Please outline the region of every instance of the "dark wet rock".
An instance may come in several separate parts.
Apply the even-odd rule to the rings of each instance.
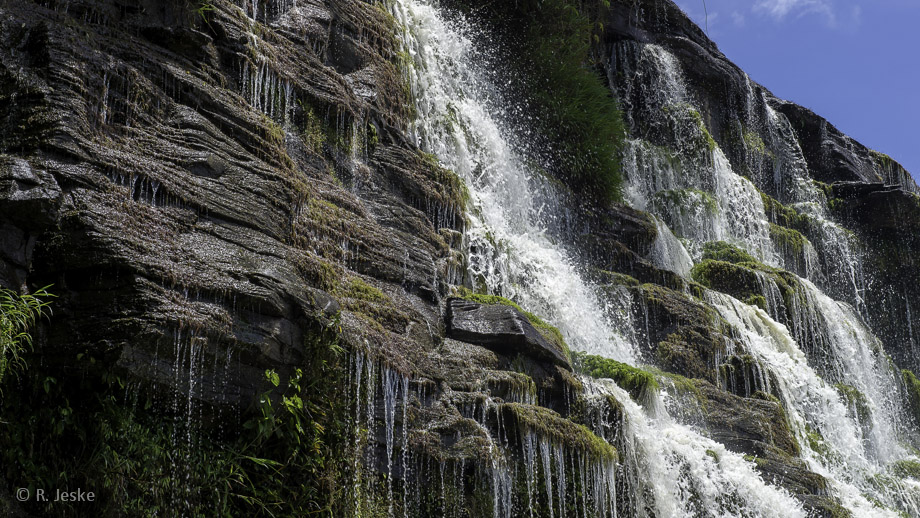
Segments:
[[[615,205],[605,209],[593,208],[588,209],[589,231],[578,237],[580,247],[587,256],[587,260],[602,263],[608,262],[611,247],[615,243],[619,243],[641,256],[647,255],[657,235],[655,220],[647,213],[636,210],[624,205]]]
[[[732,395],[705,382],[694,381],[699,393],[699,403],[703,424],[709,431],[711,437],[724,445],[730,450],[747,455],[765,480],[786,488],[809,508],[821,509],[837,505],[828,496],[828,482],[821,476],[809,470],[807,464],[797,456],[801,450],[790,428],[783,408],[776,398],[759,392],[748,398]]]
[[[809,167],[809,171],[814,179],[827,183],[842,182],[857,182],[869,184],[879,182],[898,185],[908,191],[919,192],[917,185],[908,172],[896,162],[881,154],[873,151],[841,132],[829,122],[808,109],[787,101],[773,100],[773,106],[788,117]]]
[[[490,480],[475,467],[488,465],[497,430],[531,431],[576,448],[610,458],[611,448],[579,424],[602,421],[611,438],[620,432],[622,407],[612,398],[602,410],[587,406],[581,379],[571,372],[567,353],[513,307],[450,299],[441,313],[451,284],[463,283],[463,211],[468,197],[457,177],[418,151],[407,133],[409,109],[392,18],[371,2],[303,0],[286,9],[261,9],[255,26],[234,5],[219,3],[203,18],[182,2],[71,1],[61,2],[2,2],[0,25],[0,276],[1,286],[32,289],[49,284],[59,297],[37,341],[35,356],[45,370],[83,380],[116,375],[142,391],[176,392],[182,399],[242,412],[267,388],[266,368],[285,375],[313,361],[306,347],[317,331],[335,329],[339,347],[368,356],[412,378],[407,439],[419,459],[418,474],[436,479],[445,465],[456,467],[458,480]],[[876,284],[866,297],[871,317],[889,342],[910,343],[902,324],[910,313],[918,328],[917,241],[903,247],[904,236],[920,236],[915,188],[899,165],[852,142],[811,112],[778,100],[746,78],[673,3],[655,0],[614,2],[598,55],[613,57],[603,66],[614,89],[623,87],[637,41],[662,44],[678,57],[706,125],[732,161],[766,192],[781,195],[771,170],[751,166],[736,119],[755,132],[769,105],[788,117],[802,144],[801,156],[820,179],[833,183],[834,212],[867,241]],[[585,208],[571,195],[550,233],[574,246],[610,296],[634,298],[634,322],[646,322],[642,355],[665,370],[695,378],[703,424],[730,449],[753,455],[760,472],[816,509],[834,509],[824,496],[825,482],[796,459],[797,447],[778,404],[767,396],[712,385],[725,365],[736,367],[735,386],[752,373],[744,354],[722,358],[732,333],[700,298],[701,287],[648,261],[657,226],[648,214],[623,206]],[[754,270],[732,265],[725,277],[713,277],[714,288],[754,295]],[[382,466],[385,437],[369,437],[369,456]],[[920,371],[907,347],[892,350],[896,361]],[[646,102],[637,89],[620,99],[627,108]],[[655,137],[642,120],[630,120],[633,131]]]
[[[920,340],[915,331],[920,325],[920,248],[920,195],[886,184],[836,183],[832,187],[834,197],[831,202],[835,216],[855,232],[864,246],[866,262],[863,267],[872,274],[868,276],[869,288],[865,293],[865,306],[874,332],[882,339],[886,350],[901,368],[920,371],[920,361],[915,352]]]
[[[706,425],[712,437],[722,443],[728,448],[739,453],[749,453],[756,456],[764,456],[771,453],[795,457],[799,452],[799,447],[790,429],[783,409],[777,400],[768,396],[753,398],[744,398],[725,392],[708,383],[697,380],[695,383],[700,392],[701,398],[700,403]]]
[[[675,289],[648,282],[642,283],[630,276],[601,272],[599,279],[605,285],[604,292],[611,300],[621,299],[625,296],[635,301],[631,306],[632,320],[640,323],[638,330],[641,334],[639,344],[644,356],[666,370],[691,378],[699,378],[715,382],[717,375],[713,367],[715,360],[723,355],[728,344],[732,342],[728,325],[713,309],[687,292],[703,293],[700,285],[692,285],[676,276],[679,281]]]
[[[545,361],[568,367],[569,361],[567,352],[545,338],[528,320],[526,316],[513,307],[501,304],[482,304],[452,297],[447,303],[447,335],[452,338],[484,346],[512,356],[519,354],[542,361]]]

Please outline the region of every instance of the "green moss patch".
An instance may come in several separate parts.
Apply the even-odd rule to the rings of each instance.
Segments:
[[[596,457],[609,460],[617,460],[617,450],[604,440],[596,435],[583,425],[571,421],[546,408],[515,403],[505,403],[501,407],[505,420],[516,423],[519,429],[534,432],[566,445],[576,450],[584,451]]]
[[[773,157],[774,155],[767,147],[760,135],[754,131],[745,129],[742,135],[743,142],[747,151],[761,155]]]
[[[391,298],[378,289],[370,285],[359,277],[352,277],[332,293],[342,300],[343,306],[360,318],[366,321],[378,331],[388,330],[398,333],[402,333],[409,322],[409,318],[397,305]]]
[[[917,378],[912,371],[905,369],[901,371],[906,390],[907,390],[907,399],[909,407],[915,419],[920,420],[920,379]]]
[[[834,386],[851,409],[855,412],[855,416],[861,425],[866,426],[870,423],[871,415],[871,410],[864,394],[853,386],[844,384],[835,384]]]
[[[777,247],[783,250],[787,250],[800,255],[804,252],[805,244],[808,240],[803,234],[796,230],[770,223],[770,235],[772,240]]]
[[[762,192],[761,197],[767,217],[771,223],[808,234],[808,230],[813,227],[814,221],[812,217],[801,213],[794,209],[786,206],[774,198]]]
[[[794,307],[792,303],[795,297],[801,297],[801,287],[797,278],[787,271],[767,266],[743,251],[729,245],[718,242],[705,245],[710,251],[704,253],[704,260],[694,266],[691,271],[691,277],[697,282],[708,288],[729,294],[742,301],[766,309],[766,299],[763,290],[763,279],[770,279],[779,290],[787,307]],[[723,260],[711,258],[720,256]]]
[[[650,390],[655,391],[660,387],[654,374],[633,366],[610,359],[581,352],[574,352],[573,359],[576,370],[586,375],[596,378],[606,378],[611,379],[621,387],[629,392],[634,399],[638,399],[642,393]]]
[[[748,253],[736,246],[723,241],[706,242],[703,247],[703,258],[727,262],[734,264],[745,263],[758,263],[759,261]]]
[[[920,481],[920,461],[914,460],[901,460],[892,464],[890,468],[891,472],[897,476],[904,478],[911,478]]]

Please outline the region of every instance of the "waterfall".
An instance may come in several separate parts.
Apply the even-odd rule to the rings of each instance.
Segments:
[[[848,372],[844,379],[867,389],[866,402],[872,414],[868,426],[864,426],[835,388],[823,380],[809,365],[806,357],[785,326],[774,321],[763,310],[740,302],[726,295],[710,292],[709,296],[713,307],[738,331],[747,352],[772,373],[789,421],[803,450],[803,457],[814,471],[826,477],[846,507],[864,516],[896,516],[895,513],[877,508],[866,496],[894,507],[909,503],[908,508],[916,513],[918,493],[911,489],[878,487],[877,478],[884,475],[887,463],[896,458],[904,458],[907,454],[899,444],[895,430],[901,417],[894,413],[891,399],[897,395],[897,388],[894,380],[868,348],[867,332],[850,311],[819,293],[819,307],[828,313],[829,336],[841,368]]]
[[[708,302],[730,326],[745,350],[726,352],[752,355],[760,378],[744,391],[777,392],[810,468],[828,479],[832,491],[856,516],[895,516],[894,508],[917,516],[917,491],[911,478],[900,482],[888,476],[892,462],[911,457],[903,445],[917,432],[909,429],[901,404],[897,378],[878,340],[862,321],[864,283],[860,258],[849,233],[828,218],[824,200],[811,178],[789,122],[766,104],[764,124],[770,143],[758,142],[760,136],[745,137],[745,146],[759,146],[761,154],[773,154],[769,175],[751,177],[765,187],[771,187],[801,214],[810,240],[805,241],[800,257],[790,262],[788,254],[777,254],[770,237],[769,217],[753,182],[735,173],[718,145],[694,146],[687,139],[701,139],[699,118],[674,115],[683,112],[698,113],[688,100],[677,61],[659,46],[623,43],[613,61],[635,77],[624,89],[647,88],[631,111],[631,118],[641,115],[646,124],[668,130],[650,131],[645,135],[655,143],[636,138],[629,143],[625,162],[629,201],[674,226],[697,259],[700,243],[721,239],[738,245],[770,266],[783,267],[808,278],[797,278],[795,296],[785,301],[771,277],[758,273],[767,303],[767,312],[720,293],[708,292]],[[707,218],[699,200],[709,193],[716,213]],[[809,278],[852,304],[832,300]],[[749,82],[749,108],[756,102]],[[776,321],[777,317],[788,321],[788,327]],[[695,195],[674,196],[685,191]]]
[[[476,28],[458,19],[447,20],[438,8],[422,0],[397,1],[395,11],[404,28],[404,43],[415,64],[408,70],[418,113],[413,132],[420,147],[434,155],[463,179],[471,192],[467,234],[471,277],[478,287],[513,298],[559,327],[572,347],[635,364],[637,358],[632,329],[612,317],[617,304],[608,305],[581,273],[571,254],[551,239],[548,231],[557,197],[551,186],[526,166],[526,138],[508,125],[494,85],[489,82],[471,38]],[[642,465],[632,466],[635,482],[622,481],[618,486],[631,494],[615,496],[617,500],[644,501],[639,512],[655,516],[731,515],[774,516],[778,508],[790,516],[806,516],[801,506],[787,492],[763,482],[752,462],[664,414],[650,417],[619,388],[610,383],[592,385],[596,397],[612,396],[626,405],[625,434],[629,457]],[[748,181],[733,176],[724,158],[716,157],[709,170],[716,175],[711,189],[718,194],[725,214],[718,232],[730,235],[760,250],[759,256],[774,261],[760,196]],[[540,483],[547,508],[563,514],[565,475],[550,468],[566,463],[558,446],[530,434],[522,438],[524,465],[534,467],[526,476],[526,494],[537,494]],[[693,260],[665,224],[659,223],[659,238],[651,255],[665,267],[686,275]],[[508,508],[503,495],[510,476],[493,471],[494,513]],[[753,211],[760,215],[753,228],[742,220]],[[596,507],[599,489],[595,491],[595,516],[606,516],[603,507]],[[609,478],[593,476],[598,482]]]
[[[799,503],[785,491],[765,484],[754,468],[754,463],[672,419],[663,404],[649,405],[658,411],[650,412],[635,403],[624,390],[608,380],[593,381],[584,379],[590,399],[605,397],[612,394],[622,404],[625,414],[623,440],[618,443],[626,470],[639,474],[632,497],[638,501],[631,511],[637,516],[658,516],[681,517],[706,516],[776,516],[779,511],[790,518],[807,516]]]
[[[785,268],[800,275],[795,299],[786,301],[771,278],[758,272],[767,300],[764,310],[708,290],[705,301],[729,326],[734,339],[726,355],[751,355],[755,377],[746,379],[745,396],[758,390],[778,396],[808,468],[828,480],[830,493],[858,516],[895,516],[894,508],[917,515],[920,493],[914,480],[889,477],[892,462],[911,457],[904,443],[913,432],[903,421],[898,381],[879,343],[860,317],[863,285],[860,262],[844,230],[826,217],[825,201],[812,181],[787,121],[767,106],[768,144],[750,137],[746,145],[775,149],[769,177],[738,175],[711,135],[686,90],[677,60],[660,46],[630,42],[616,46],[611,63],[627,76],[641,74],[620,92],[629,125],[641,117],[646,133],[629,139],[624,150],[625,195],[631,205],[654,214],[658,232],[647,259],[687,278],[706,241],[732,242],[770,267]],[[528,165],[528,135],[510,122],[519,114],[490,79],[488,54],[476,51],[474,43],[487,37],[472,24],[456,16],[450,18],[426,0],[398,0],[393,7],[414,65],[406,71],[418,112],[411,131],[419,146],[464,179],[470,194],[466,240],[470,280],[476,288],[512,298],[559,327],[572,348],[634,364],[639,360],[636,325],[622,317],[624,306],[635,303],[625,290],[609,289],[606,300],[585,277],[573,255],[553,239],[550,230],[565,206],[553,185]],[[685,422],[686,408],[670,417],[667,389],[641,406],[612,381],[582,379],[595,423],[594,432],[620,449],[616,478],[598,463],[593,467],[545,437],[526,432],[518,439],[522,451],[511,454],[507,437],[488,437],[493,460],[489,469],[494,516],[509,516],[521,510],[514,490],[514,457],[529,467],[521,480],[531,515],[537,494],[549,516],[566,516],[567,486],[590,487],[586,471],[592,471],[594,516],[618,511],[640,516],[807,516],[800,502],[785,490],[764,482],[754,462],[706,436],[706,430]],[[768,185],[807,219],[809,236],[795,253],[775,245],[770,214],[758,185]],[[465,414],[488,432],[503,404],[489,400]],[[604,418],[610,397],[621,405],[621,423]],[[575,482],[561,466],[579,465]],[[819,288],[819,284],[850,303],[838,302]],[[756,101],[749,82],[748,112]],[[602,494],[617,505],[609,510]]]
[[[549,236],[548,228],[558,203],[552,185],[527,167],[520,143],[525,135],[516,135],[505,119],[513,115],[504,111],[485,71],[475,67],[481,60],[468,33],[474,28],[459,20],[446,20],[436,7],[427,2],[407,0],[396,3],[395,12],[405,30],[405,46],[415,62],[409,71],[418,114],[413,131],[420,147],[436,156],[444,166],[456,172],[466,183],[471,197],[467,234],[471,275],[476,286],[515,300],[558,326],[572,349],[593,351],[622,361],[635,362],[637,353],[614,324],[604,317],[612,311],[580,273],[572,256]]]

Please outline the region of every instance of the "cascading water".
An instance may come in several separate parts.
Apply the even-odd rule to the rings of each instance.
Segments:
[[[496,103],[494,87],[474,65],[476,55],[471,39],[458,27],[463,23],[446,21],[435,6],[420,1],[396,2],[396,14],[405,29],[405,46],[415,62],[409,71],[418,115],[413,129],[420,147],[432,153],[466,182],[471,196],[470,224],[468,230],[470,271],[474,282],[491,291],[515,299],[558,325],[572,348],[583,350],[592,350],[623,361],[636,361],[634,349],[602,315],[610,312],[589,283],[581,277],[571,256],[548,236],[543,207],[556,205],[552,186],[529,171],[504,124]]]
[[[808,280],[798,278],[797,294],[785,302],[773,280],[759,272],[770,315],[786,314],[791,330],[782,325],[761,310],[722,294],[709,293],[710,303],[732,327],[746,350],[768,374],[754,390],[777,391],[811,468],[827,478],[844,505],[863,516],[894,516],[893,508],[917,515],[916,495],[912,480],[893,482],[884,475],[891,462],[908,456],[902,444],[910,434],[900,406],[897,380],[877,340],[849,305],[834,301]],[[619,51],[638,55],[634,69],[625,66],[627,72],[643,77],[627,88],[655,88],[656,93],[644,92],[641,98],[646,105],[635,107],[636,114],[671,131],[650,134],[658,146],[643,140],[631,140],[626,155],[628,194],[633,203],[654,212],[677,228],[693,252],[703,242],[717,239],[733,242],[771,266],[783,266],[815,280],[861,309],[863,282],[858,254],[853,251],[847,233],[827,218],[823,200],[808,176],[807,167],[787,121],[766,105],[771,152],[757,136],[745,137],[745,146],[760,146],[762,154],[773,153],[773,166],[767,181],[800,212],[818,246],[805,240],[800,263],[788,264],[787,254],[777,254],[771,243],[767,216],[754,184],[734,173],[718,145],[688,147],[686,137],[697,138],[698,120],[681,120],[669,106],[685,106],[687,99],[676,60],[659,46],[625,43]],[[707,191],[714,197],[712,218],[700,214]],[[857,395],[861,402],[846,402],[839,391]],[[661,200],[674,200],[676,192],[683,195],[671,206]],[[836,390],[822,376],[841,387]],[[615,62],[631,63],[627,58]]]
[[[752,463],[713,440],[705,437],[672,419],[662,403],[647,405],[656,411],[648,412],[633,401],[625,391],[608,380],[584,380],[590,400],[594,398],[602,399],[612,394],[621,402],[626,418],[623,422],[623,439],[618,442],[626,473],[640,474],[634,481],[634,487],[632,512],[638,516],[662,516],[681,517],[704,516],[775,516],[779,509],[785,517],[807,517],[798,502],[785,491],[766,485],[756,472]]]
[[[634,345],[622,337],[635,334],[606,316],[616,312],[599,297],[594,286],[581,277],[571,256],[548,237],[546,215],[540,208],[555,205],[553,189],[525,167],[526,147],[506,124],[495,102],[495,88],[477,68],[468,26],[461,21],[447,21],[435,6],[421,0],[404,0],[395,3],[395,13],[405,29],[404,42],[415,63],[409,72],[418,114],[414,131],[420,145],[457,173],[469,187],[472,206],[467,234],[472,278],[480,287],[512,297],[560,327],[571,347],[634,363],[637,355]],[[626,440],[636,446],[627,453],[643,464],[632,470],[640,487],[619,486],[633,493],[632,498],[616,495],[617,500],[641,500],[645,503],[633,511],[654,516],[738,515],[775,516],[778,508],[790,516],[805,516],[800,505],[784,491],[766,484],[749,462],[688,427],[666,417],[650,418],[616,386],[597,385],[595,390],[615,397],[627,406]],[[775,262],[758,193],[745,179],[717,177],[711,188],[720,195],[724,211],[740,215],[721,224],[720,230],[760,250],[759,256]],[[544,493],[549,509],[565,512],[553,504],[553,490],[565,486],[564,473],[552,475],[550,457],[556,456],[542,442],[526,447],[536,438],[525,437],[525,465],[543,465]],[[655,255],[670,268],[687,275],[691,261],[686,251],[663,224]],[[496,515],[501,505],[505,476],[493,474]],[[718,153],[710,170],[725,177],[733,174]],[[760,211],[754,227],[743,223],[751,211]],[[535,492],[536,472],[527,477],[528,494]],[[606,515],[601,506],[596,508],[597,515]],[[718,451],[716,461],[707,451]]]

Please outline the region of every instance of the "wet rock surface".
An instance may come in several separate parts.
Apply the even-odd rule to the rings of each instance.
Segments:
[[[309,0],[258,13],[254,22],[236,5],[220,1],[204,18],[181,2],[0,2],[0,285],[19,290],[51,285],[59,297],[36,345],[42,365],[76,377],[116,372],[144,390],[175,389],[188,398],[237,412],[268,388],[266,368],[286,375],[312,360],[305,348],[313,330],[335,328],[344,348],[366,352],[412,381],[408,415],[397,417],[408,443],[425,458],[432,481],[446,461],[461,465],[458,480],[472,479],[477,465],[491,463],[492,438],[501,430],[519,447],[531,431],[611,458],[586,430],[585,387],[571,370],[567,351],[541,334],[518,309],[447,297],[451,286],[470,282],[463,273],[464,189],[458,178],[413,146],[407,131],[411,107],[398,66],[401,59],[391,16],[370,3]],[[712,136],[763,191],[780,198],[786,193],[767,165],[754,167],[734,119],[739,112],[764,115],[769,107],[789,116],[802,145],[800,153],[819,181],[831,183],[836,215],[863,239],[876,275],[865,302],[888,347],[898,364],[920,370],[905,320],[920,329],[919,291],[920,213],[915,186],[903,168],[853,142],[809,110],[778,100],[756,85],[758,103],[749,110],[746,77],[669,1],[613,2],[603,47],[612,87],[617,88],[617,70],[632,59],[611,50],[622,42],[652,42],[668,47],[684,64]],[[833,508],[824,479],[808,470],[777,402],[723,389],[718,377],[733,331],[703,302],[702,288],[648,260],[657,229],[650,215],[624,206],[581,207],[576,202],[557,231],[597,273],[607,297],[634,296],[633,319],[645,322],[642,350],[649,363],[693,379],[703,401],[702,426],[732,451],[754,455],[759,472],[817,510]],[[621,429],[622,416],[612,403],[603,418],[612,434]],[[739,283],[757,283],[737,272],[717,288],[734,293]],[[384,436],[372,438],[378,462],[387,462]],[[632,131],[643,133],[643,121],[633,120]],[[637,93],[625,105],[644,103]]]
[[[510,306],[498,304],[481,304],[451,297],[447,302],[446,320],[447,324],[447,336],[454,339],[484,346],[511,356],[522,354],[538,361],[546,361],[569,368],[567,352],[543,337],[521,312]]]

